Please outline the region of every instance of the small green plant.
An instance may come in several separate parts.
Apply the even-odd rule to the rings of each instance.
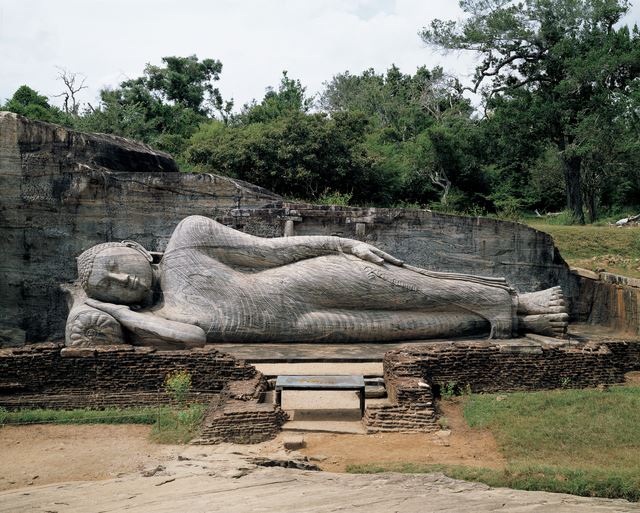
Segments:
[[[465,384],[462,390],[462,395],[466,396],[470,396],[472,394],[472,390],[471,385],[472,384],[469,383]]]
[[[342,193],[334,191],[327,190],[314,202],[318,204],[325,205],[347,206],[349,205],[353,195],[352,193]]]
[[[571,377],[563,377],[561,381],[561,387],[564,388],[568,388],[571,383],[572,380]]]
[[[5,423],[8,416],[8,411],[6,408],[2,407],[0,407],[0,427],[2,427]]]
[[[164,390],[175,402],[179,407],[183,408],[186,406],[186,402],[192,388],[192,376],[187,370],[179,370],[178,371],[174,371],[167,375],[164,382]]]
[[[458,387],[457,383],[453,381],[449,381],[441,387],[441,397],[444,399],[450,399],[456,395],[458,391]]]
[[[152,428],[151,435],[151,439],[157,443],[166,444],[184,444],[189,442],[197,433],[200,425],[204,417],[206,409],[205,405],[199,404],[191,404],[186,408],[178,411],[165,409],[160,412],[155,423]]]
[[[449,421],[447,417],[445,416],[441,416],[438,420],[438,424],[442,430],[447,430],[449,427]]]

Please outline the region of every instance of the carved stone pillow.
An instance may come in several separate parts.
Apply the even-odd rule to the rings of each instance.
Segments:
[[[108,345],[121,344],[125,343],[121,326],[119,322],[109,314],[85,305],[83,305],[72,309],[68,318],[65,332],[66,346],[73,347],[91,347],[101,345]]]

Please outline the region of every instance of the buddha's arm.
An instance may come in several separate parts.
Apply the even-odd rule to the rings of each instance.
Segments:
[[[369,244],[352,239],[330,236],[295,236],[266,239],[270,251],[280,262],[287,263],[314,257],[342,253],[353,255],[361,259],[378,264],[388,262],[397,265],[403,265],[402,261],[383,251]]]
[[[223,225],[211,219],[200,216],[191,216],[180,223],[170,241],[165,254],[180,248],[192,248],[205,252],[217,260],[227,265],[248,267],[256,269],[274,267],[314,257],[342,253],[354,255],[364,260],[380,264],[385,261],[397,265],[402,265],[402,261],[364,242],[332,236],[304,236],[269,238],[256,237]]]
[[[206,334],[199,326],[173,321],[149,313],[131,311],[129,307],[88,299],[85,304],[108,313],[125,327],[137,334],[147,337],[151,335],[165,341],[184,344],[186,348],[203,346],[206,342]]]

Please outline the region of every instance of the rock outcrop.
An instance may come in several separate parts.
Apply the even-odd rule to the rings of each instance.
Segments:
[[[178,221],[191,213],[217,217],[239,207],[261,207],[280,200],[278,196],[250,184],[214,175],[180,173],[172,158],[145,145],[110,135],[81,133],[47,123],[31,121],[12,113],[2,112],[0,116],[0,239],[2,243],[3,262],[0,274],[0,346],[63,338],[67,306],[60,284],[76,279],[75,257],[83,250],[97,243],[115,240],[134,239],[151,249],[161,249]]]
[[[589,315],[595,297],[581,283],[581,277],[571,273],[548,235],[521,224],[485,218],[462,217],[415,209],[384,209],[320,206],[284,203],[281,197],[257,186],[213,174],[181,173],[170,156],[141,144],[110,135],[81,133],[47,123],[31,121],[11,113],[0,113],[0,234],[4,258],[0,273],[0,347],[63,338],[68,308],[60,285],[76,279],[75,257],[95,243],[133,239],[152,251],[162,251],[178,221],[191,214],[208,216],[233,227],[259,236],[306,235],[337,235],[366,241],[414,265],[434,270],[504,277],[520,292],[529,292],[560,284],[573,307],[573,318],[607,324],[609,320]],[[637,314],[628,330],[637,330]]]

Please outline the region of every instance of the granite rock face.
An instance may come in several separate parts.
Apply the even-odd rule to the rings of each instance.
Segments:
[[[76,276],[75,257],[85,249],[97,243],[115,240],[134,239],[151,249],[161,249],[181,218],[196,213],[216,217],[238,207],[260,207],[278,201],[279,197],[259,187],[214,175],[181,173],[170,156],[141,144],[110,135],[79,133],[56,125],[28,120],[12,113],[2,112],[0,116],[0,239],[2,243],[3,262],[0,273],[0,346],[63,338],[67,307],[60,283],[73,281]]]
[[[59,284],[71,282],[76,278],[75,257],[91,246],[105,241],[135,240],[151,251],[163,251],[173,230],[183,218],[197,213],[245,232],[265,237],[289,235],[335,235],[368,242],[412,264],[426,269],[506,278],[520,294],[560,284],[571,305],[578,296],[580,279],[570,273],[549,236],[523,225],[491,219],[454,216],[424,210],[335,207],[284,203],[281,197],[253,185],[218,175],[180,173],[170,156],[129,140],[107,135],[78,133],[52,124],[31,121],[11,113],[0,113],[0,233],[4,258],[0,274],[0,347],[49,340],[62,340],[68,307]]]

